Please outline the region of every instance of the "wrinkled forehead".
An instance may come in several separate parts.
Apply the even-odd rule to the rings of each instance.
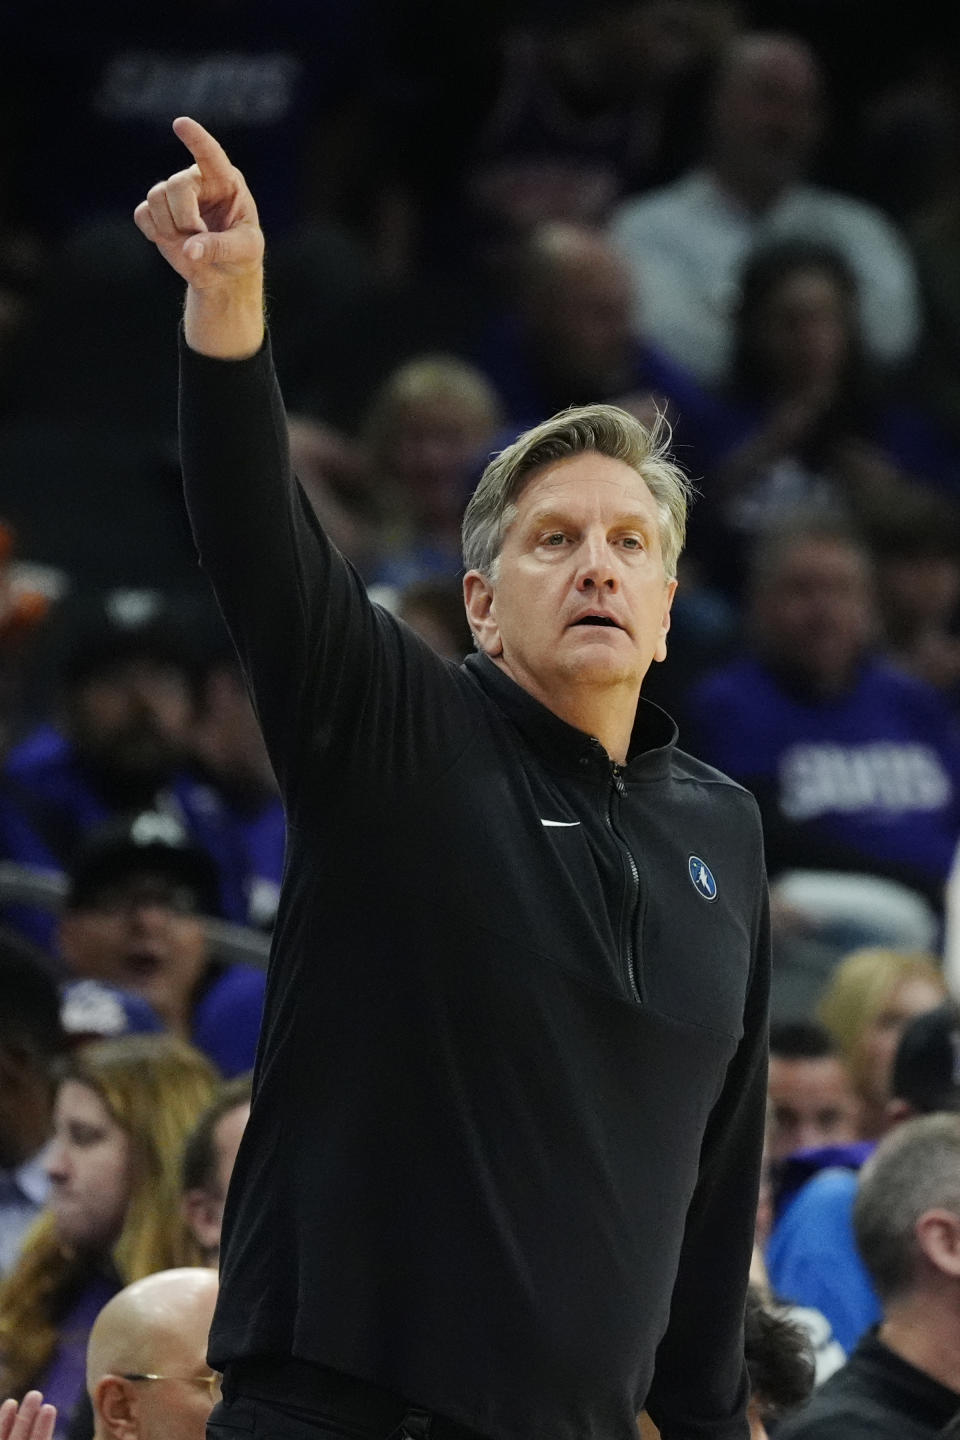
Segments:
[[[611,515],[633,514],[659,522],[660,514],[658,504],[642,476],[625,462],[593,451],[588,451],[554,462],[548,462],[531,471],[519,488],[510,507],[514,518],[528,519],[540,513],[568,510],[573,514]]]

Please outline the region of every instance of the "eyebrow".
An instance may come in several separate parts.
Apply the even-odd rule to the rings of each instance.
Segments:
[[[534,512],[529,518],[526,529],[531,530],[556,526],[560,527],[576,523],[575,518],[570,513],[552,509]],[[656,527],[656,518],[644,515],[639,512],[631,511],[620,513],[613,518],[608,527],[612,529],[622,526],[631,526],[638,529],[649,530]]]

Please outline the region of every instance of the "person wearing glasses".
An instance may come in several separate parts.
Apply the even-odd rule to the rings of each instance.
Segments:
[[[57,1440],[66,1435],[85,1388],[87,1338],[100,1311],[122,1287],[161,1270],[202,1264],[202,1254],[179,1213],[183,1143],[216,1092],[217,1076],[209,1060],[177,1036],[136,1035],[85,1044],[63,1065],[55,1094],[52,1137],[46,1158],[51,1190],[48,1205],[29,1232],[16,1264],[0,1288],[0,1395],[21,1399],[31,1390],[41,1390],[58,1409]],[[130,1364],[125,1369],[163,1373],[160,1364]]]
[[[87,1349],[87,1387],[95,1418],[94,1440],[203,1440],[207,1417],[219,1392],[219,1375],[206,1365],[205,1350],[218,1289],[216,1273],[208,1268],[188,1267],[161,1271],[125,1287],[103,1308],[92,1329]]]
[[[154,1273],[125,1287],[102,1309],[91,1330],[87,1350],[87,1392],[92,1411],[94,1440],[203,1440],[207,1416],[219,1395],[220,1375],[209,1368],[203,1355],[218,1290],[216,1274],[208,1268],[182,1267]],[[0,1440],[52,1440],[58,1412],[39,1391],[30,1391],[19,1404],[11,1397],[0,1406]]]

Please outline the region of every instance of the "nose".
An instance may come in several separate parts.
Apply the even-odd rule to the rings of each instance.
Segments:
[[[154,897],[131,897],[126,909],[126,918],[128,929],[138,935],[165,929],[171,919],[172,911],[170,907]]]
[[[580,546],[576,581],[577,589],[585,593],[595,590],[603,590],[613,594],[619,589],[619,580],[612,551],[605,534],[591,532],[584,536]]]
[[[129,706],[132,719],[141,724],[151,722],[155,724],[159,723],[159,708],[156,696],[151,686],[145,682],[138,682],[129,689]]]
[[[794,1138],[793,1150],[800,1150],[817,1148],[825,1143],[823,1131],[816,1121],[811,1119],[803,1122],[798,1126]]]
[[[68,1165],[65,1148],[59,1140],[53,1139],[49,1144],[44,1160],[44,1168],[48,1178],[53,1185],[64,1183],[67,1177]]]

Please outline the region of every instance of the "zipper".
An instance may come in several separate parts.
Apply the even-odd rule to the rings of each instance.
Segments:
[[[627,794],[620,764],[613,762],[611,768],[611,782],[606,817],[609,828],[628,866],[630,881],[628,905],[628,922],[624,951],[627,980],[633,997],[638,1004],[642,1002],[636,964],[636,948],[634,943],[640,899],[640,879],[638,866],[626,840],[615,821],[614,812],[614,797],[622,798]]]

